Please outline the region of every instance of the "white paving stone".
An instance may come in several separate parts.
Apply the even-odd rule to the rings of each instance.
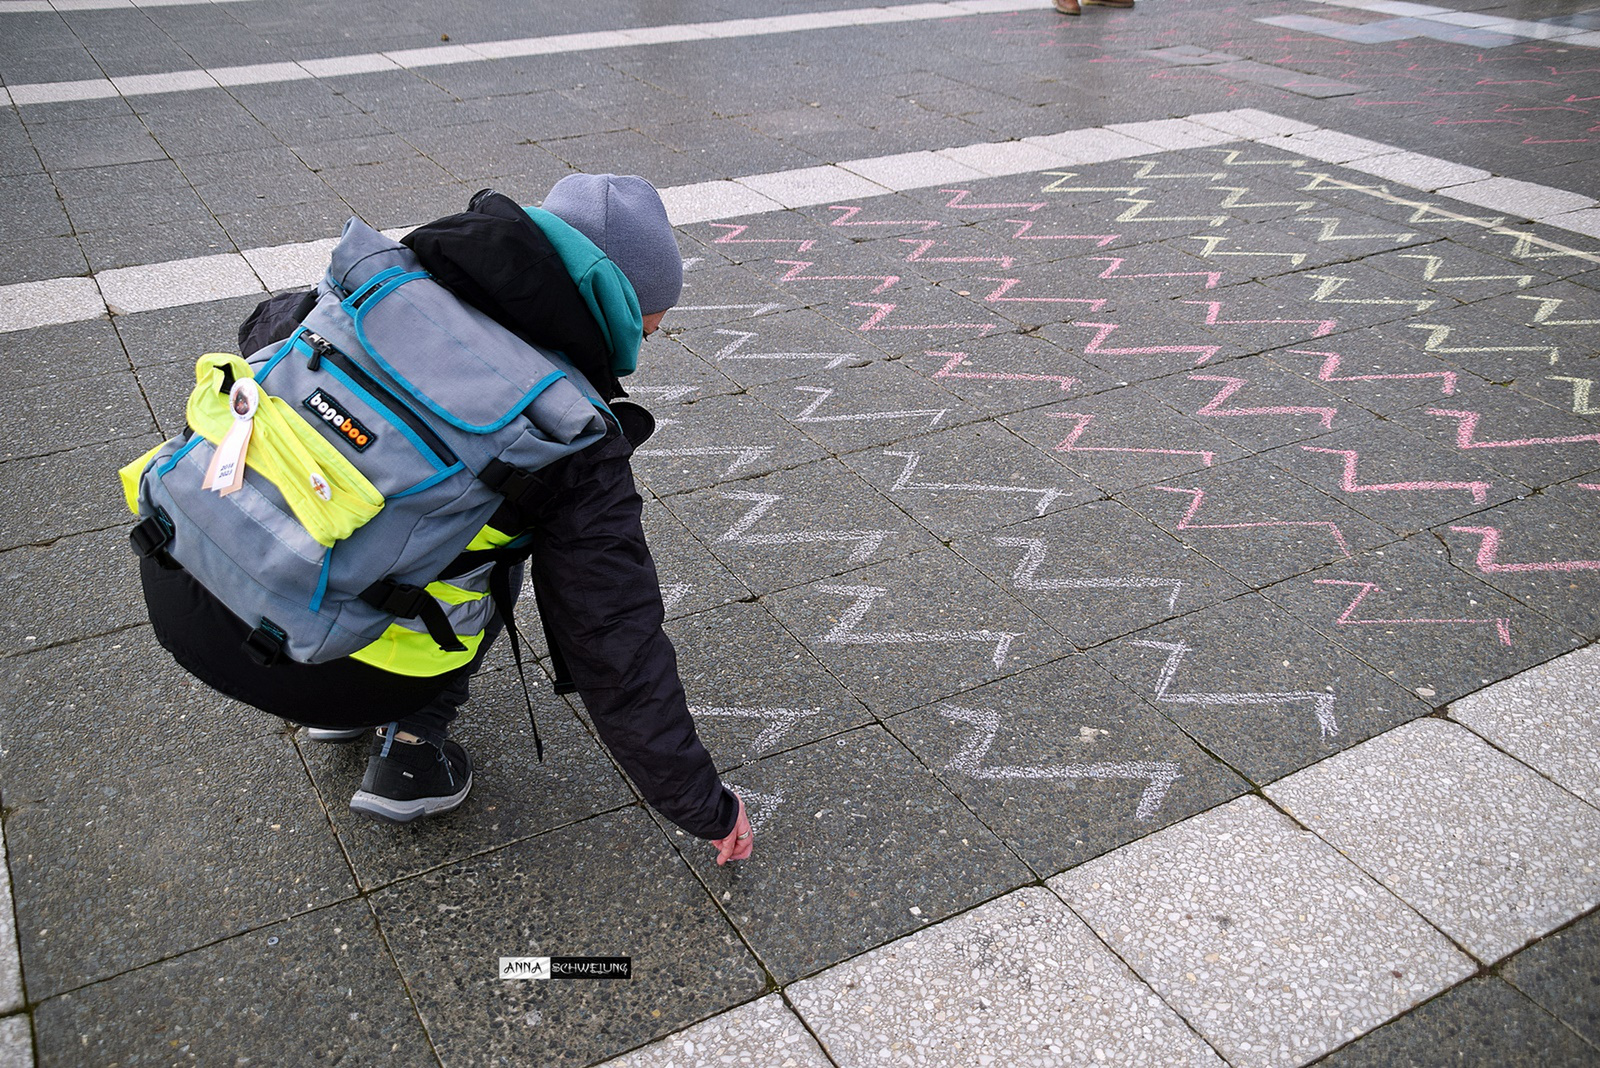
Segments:
[[[382,54],[398,65],[408,69],[446,64],[480,62],[483,57],[466,45],[447,45],[413,49],[389,51]]]
[[[1600,209],[1584,209],[1545,217],[1539,220],[1547,225],[1559,227],[1590,236],[1600,237]]]
[[[1248,796],[1137,841],[1052,879],[1049,884],[1106,942],[1236,1068],[1301,1065],[1349,1041],[1473,973],[1477,967],[1412,910],[1317,837],[1302,830],[1260,798]]]
[[[634,43],[644,45],[710,39],[710,35],[700,28],[690,25],[663,25],[630,29],[620,29],[616,31]]]
[[[118,95],[117,88],[109,81],[102,78],[73,81],[18,85],[8,88],[13,103],[19,106],[34,104],[63,102],[114,97]]]
[[[1600,48],[1600,32],[1586,32],[1564,37],[1561,43],[1565,45],[1577,45]]]
[[[1600,813],[1458,725],[1425,718],[1392,730],[1266,788],[1266,794],[1487,964],[1493,962],[1600,903]]]
[[[737,182],[787,207],[800,207],[840,200],[881,195],[891,191],[882,186],[848,170],[835,166],[819,166],[786,171],[740,177]]]
[[[1256,109],[1245,108],[1230,111],[1203,113],[1188,116],[1189,121],[1208,126],[1239,137],[1254,140],[1276,136],[1283,136],[1310,131],[1318,128],[1312,125]]]
[[[94,278],[62,278],[0,286],[0,333],[103,317],[107,312]]]
[[[625,1055],[606,1062],[599,1068],[700,1068],[704,1066],[735,1066],[739,1068],[831,1068],[831,1063],[779,995],[775,994],[733,1009]]]
[[[670,219],[674,225],[679,225],[746,214],[752,214],[783,209],[782,205],[735,181],[721,180],[669,188],[660,191]]]
[[[1077,166],[1150,154],[1160,150],[1148,142],[1102,128],[1090,128],[1054,134],[1025,138],[1024,142],[1054,153],[1061,158],[1055,166]]]
[[[5,843],[0,835],[0,1015],[18,1012],[24,1005],[18,944]],[[6,1044],[0,1036],[0,1048]]]
[[[1319,129],[1279,138],[1263,139],[1261,143],[1275,146],[1303,156],[1332,163],[1343,164],[1359,159],[1400,152],[1398,147],[1330,130]]]
[[[101,273],[96,277],[106,304],[117,315],[199,303],[264,292],[263,284],[244,257],[238,254],[228,253],[177,261],[115,269]]]
[[[19,1014],[0,1021],[0,1068],[33,1068],[34,1062],[31,1031],[28,1016]]]
[[[268,290],[273,291],[315,284],[325,273],[331,253],[338,239],[329,239],[244,250],[243,255]]]
[[[123,95],[140,95],[217,88],[219,84],[208,72],[202,70],[118,77],[111,80],[117,92]]]
[[[1238,137],[1206,125],[1191,122],[1186,119],[1168,119],[1129,123],[1108,124],[1105,129],[1144,141],[1163,149],[1178,150],[1203,147],[1235,141]]]
[[[1520,218],[1539,220],[1549,216],[1595,207],[1596,201],[1593,197],[1506,177],[1493,177],[1484,180],[1441,188],[1437,192],[1454,199],[1508,213]]]
[[[1600,644],[1570,653],[1454,702],[1448,710],[1451,717],[1538,770],[1590,804],[1600,807]]]
[[[292,62],[281,62],[227,67],[210,69],[209,73],[219,85],[228,86],[275,83],[306,79],[313,76],[304,67]]]
[[[1434,191],[1447,186],[1479,181],[1491,176],[1488,171],[1413,152],[1398,152],[1351,161],[1346,165],[1352,169],[1425,191]]]
[[[877,949],[788,988],[788,997],[838,1065],[857,1066],[1090,1065],[1109,1062],[1130,1066],[1223,1066],[1215,1053],[1117,959],[1054,895],[1031,886]]]
[[[328,77],[397,70],[399,66],[390,59],[375,53],[314,60],[305,60],[297,61],[297,65],[315,77]]]
[[[1052,148],[1038,141],[1013,141],[975,144],[957,148],[941,150],[937,154],[963,165],[968,166],[990,176],[1006,176],[1066,165],[1066,158]]]
[[[838,167],[857,174],[891,191],[900,191],[931,187],[950,182],[964,182],[987,177],[981,172],[944,157],[932,151],[921,151],[873,158],[852,160],[839,163]]]

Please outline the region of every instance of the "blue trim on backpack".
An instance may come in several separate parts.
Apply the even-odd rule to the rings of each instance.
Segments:
[[[295,350],[305,327],[301,327],[283,343],[280,348],[255,375],[255,379],[258,384],[264,382],[270,371],[287,356],[290,352]]]
[[[380,301],[388,292],[409,281],[432,278],[426,271],[407,272],[403,267],[393,266],[386,269],[373,276],[340,302],[345,311],[354,317],[359,305],[363,305],[369,301]]]
[[[171,456],[168,461],[156,470],[156,478],[162,478],[169,472],[192,450],[207,439],[197,433],[190,441]]]
[[[386,500],[393,500],[405,497],[425,490],[464,470],[466,465],[458,461],[456,464],[438,471],[435,475],[428,478],[407,489],[390,495]]]
[[[324,363],[321,370],[333,377],[356,394],[383,419],[415,447],[437,472],[449,469],[442,458],[437,456],[408,425],[389,414],[389,408],[338,368],[330,363]]]
[[[328,547],[325,553],[320,572],[318,583],[308,607],[311,612],[319,612],[326,592],[331,566],[332,547]]]

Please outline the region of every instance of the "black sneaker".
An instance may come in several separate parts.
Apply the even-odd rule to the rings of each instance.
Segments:
[[[408,823],[422,817],[450,812],[464,801],[471,789],[472,762],[462,747],[452,739],[445,739],[441,747],[422,740],[408,740],[411,736],[400,731],[391,742],[388,728],[380,728],[375,737],[361,788],[351,798],[350,807],[353,812],[383,822]]]

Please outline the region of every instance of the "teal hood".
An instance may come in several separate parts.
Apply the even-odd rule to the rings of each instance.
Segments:
[[[588,237],[554,214],[536,207],[523,207],[526,214],[551,243],[598,325],[610,350],[612,372],[620,378],[635,371],[643,336],[643,317],[634,288],[618,266],[605,255]]]

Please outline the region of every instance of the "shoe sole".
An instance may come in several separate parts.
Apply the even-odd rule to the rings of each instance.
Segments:
[[[328,744],[339,744],[357,741],[365,737],[372,728],[365,728],[349,731],[341,731],[313,728],[305,728],[307,740]]]
[[[471,790],[472,779],[470,773],[465,784],[458,793],[446,796],[421,798],[403,801],[384,797],[364,790],[356,791],[348,805],[353,812],[379,822],[394,824],[406,824],[425,817],[442,814],[453,810],[463,803]]]

